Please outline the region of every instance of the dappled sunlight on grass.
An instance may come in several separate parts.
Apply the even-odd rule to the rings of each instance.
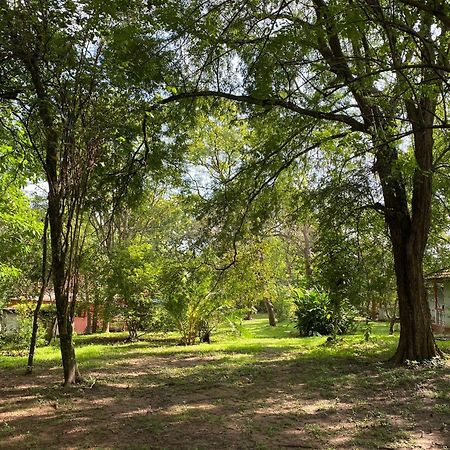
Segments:
[[[300,338],[292,335],[292,324],[280,324],[274,328],[268,326],[266,317],[244,323],[242,336],[231,335],[225,328],[213,336],[213,343],[187,347],[176,345],[176,336],[150,335],[140,342],[124,343],[127,334],[76,336],[77,356],[86,382],[67,391],[60,388],[61,374],[58,349],[54,346],[37,349],[35,374],[31,377],[23,375],[25,359],[18,357],[0,360],[0,437],[3,448],[68,449],[66,439],[70,439],[70,448],[231,448],[287,448],[291,447],[351,449],[356,448],[443,448],[448,442],[450,423],[447,404],[450,397],[450,366],[448,362],[442,367],[394,367],[386,362],[395,348],[397,336],[388,336],[386,326],[378,326],[367,343],[359,333],[341,337],[331,345],[323,336]]]

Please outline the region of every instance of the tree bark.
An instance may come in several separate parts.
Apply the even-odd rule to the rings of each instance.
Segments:
[[[311,287],[312,279],[312,261],[311,238],[311,234],[310,236],[311,231],[310,226],[305,224],[303,225],[301,230],[303,235],[304,245],[303,249],[303,253],[305,265],[305,274],[308,288]]]
[[[97,296],[94,300],[93,310],[92,319],[92,333],[97,333],[98,329],[98,314],[99,302]]]
[[[86,309],[87,317],[87,325],[85,330],[85,334],[92,334],[92,315],[91,306],[88,302],[87,305],[87,311]]]
[[[80,381],[79,373],[76,361],[73,343],[73,329],[72,322],[73,318],[70,314],[70,309],[68,294],[65,289],[65,261],[60,259],[58,249],[52,249],[54,273],[53,277],[57,317],[61,353],[64,375],[64,385],[67,386]],[[62,229],[58,232],[58,226],[61,222],[57,217],[53,217],[53,228],[51,227],[51,233],[57,235],[52,238],[56,241],[60,240],[56,237],[62,235]],[[51,225],[52,225],[52,213],[50,211],[49,215]],[[49,205],[49,211],[51,210]]]
[[[58,324],[60,332],[59,336],[60,340],[60,347],[62,356],[64,376],[64,386],[68,386],[76,383],[81,381],[81,379],[76,360],[72,337],[72,326],[71,322],[68,327],[66,322],[61,323],[59,320]],[[63,333],[61,333],[61,325],[63,325]]]
[[[46,344],[47,346],[50,345],[51,341],[56,337],[57,329],[57,320],[58,319],[54,318],[49,323],[46,334]]]
[[[433,117],[430,117],[433,106],[429,105],[421,112],[413,105],[409,103],[408,114],[413,124],[415,157],[418,166],[415,170],[413,178],[413,189],[411,205],[411,213],[409,210],[405,185],[399,174],[395,172],[395,164],[398,159],[397,150],[386,146],[378,153],[376,167],[381,181],[385,205],[385,219],[389,228],[392,245],[399,303],[400,335],[398,347],[392,359],[399,364],[408,360],[423,361],[442,356],[435,343],[431,325],[431,317],[427,300],[423,271],[423,259],[431,221],[432,179],[432,158],[433,140],[432,129]],[[422,123],[428,117],[427,124]]]
[[[102,333],[109,333],[110,324],[109,320],[105,320],[103,323],[102,328]]]
[[[108,298],[105,303],[104,306],[103,310],[102,333],[109,333],[110,322],[111,314],[111,305],[112,299]]]
[[[32,335],[31,335],[29,352],[26,373],[30,374],[32,373],[34,356],[36,345],[39,322],[39,315],[45,294],[51,274],[51,269],[47,275],[47,242],[48,220],[48,215],[45,216],[44,229],[42,239],[42,259],[41,282],[41,287],[39,296],[33,315]]]
[[[371,318],[373,321],[377,320],[378,310],[378,303],[375,297],[374,296],[371,300],[371,309],[370,314]]]
[[[84,277],[85,295],[86,310],[87,318],[87,325],[85,330],[85,334],[92,334],[92,318],[93,320],[92,313],[91,305],[90,301],[89,282],[87,277]]]
[[[431,326],[431,319],[424,282],[422,266],[422,255],[419,249],[414,249],[412,243],[407,240],[405,242],[394,246],[395,269],[397,281],[397,290],[399,301],[400,333],[399,344],[393,359],[397,363],[402,363],[408,360],[423,361],[442,356],[435,343]]]
[[[276,321],[274,309],[273,304],[268,300],[266,299],[264,300],[268,314],[269,322],[270,326],[276,326]]]

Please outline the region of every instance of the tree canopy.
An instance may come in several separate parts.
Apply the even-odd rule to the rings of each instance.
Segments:
[[[101,322],[105,331],[116,317],[125,322],[132,338],[153,327],[177,329],[188,346],[209,335],[215,324],[237,313],[251,317],[252,307],[289,318],[297,295],[307,292],[337,316],[346,308],[374,317],[380,308],[399,313],[400,337],[394,361],[427,360],[442,356],[433,338],[424,272],[448,266],[448,115],[450,11],[444,1],[384,0],[229,1],[112,2],[52,0],[25,1],[0,1],[0,252],[0,284],[4,301],[12,295],[20,277],[27,277],[30,286],[39,282],[38,260],[44,217],[49,218],[49,258],[66,386],[80,380],[72,337],[78,303],[89,315],[91,331]],[[44,205],[31,202],[23,191],[25,186],[46,184]]]

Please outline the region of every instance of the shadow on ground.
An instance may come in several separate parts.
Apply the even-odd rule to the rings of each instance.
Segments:
[[[142,348],[131,345],[108,356],[108,364],[101,364],[102,357],[83,371],[87,381],[81,386],[65,392],[59,385],[61,370],[48,364],[30,377],[3,368],[0,373],[0,448],[5,449],[78,449],[85,448],[108,449],[262,449],[295,448],[329,449],[445,448],[450,445],[450,367],[448,363],[441,368],[392,368],[381,357],[329,356],[324,348],[307,354],[277,346],[257,351],[249,345],[244,352],[231,348],[219,351],[191,351],[187,349],[164,353],[143,353]]]

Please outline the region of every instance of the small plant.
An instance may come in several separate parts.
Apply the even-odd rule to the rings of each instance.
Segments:
[[[372,331],[372,326],[368,318],[366,321],[364,329],[364,341],[367,342],[371,339],[370,338]]]

